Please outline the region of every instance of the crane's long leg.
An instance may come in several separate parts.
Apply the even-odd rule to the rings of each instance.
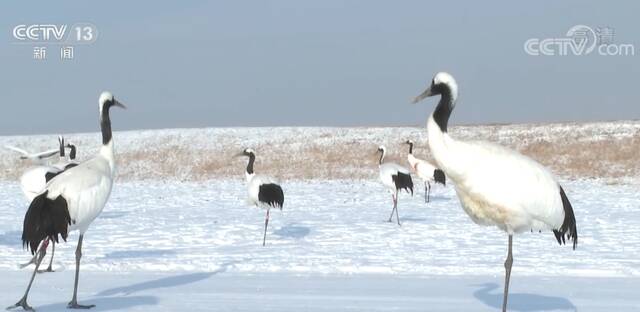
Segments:
[[[35,268],[32,275],[24,296],[14,305],[6,308],[8,310],[13,309],[18,307],[22,307],[25,311],[35,311],[32,307],[28,305],[27,300],[28,295],[31,288],[37,272],[40,265],[45,256],[48,243],[48,239],[45,239],[43,243],[40,248],[36,254],[37,258],[35,262]]]
[[[265,220],[265,224],[263,240],[263,246],[265,246],[266,242],[267,229],[268,225],[270,212],[270,208],[267,208],[267,210]]]
[[[77,302],[77,293],[79,277],[80,264],[80,260],[82,256],[82,252],[83,234],[80,234],[76,251],[76,271],[75,276],[74,291],[72,299],[67,306],[67,308],[72,309],[89,309],[95,307],[95,305],[79,305]]]
[[[430,182],[426,181],[425,184],[425,202],[428,203],[430,202],[430,191],[431,187]]]
[[[399,220],[397,204],[397,194],[394,201],[394,207],[396,214],[396,218],[398,226],[399,225],[401,225]]]
[[[55,241],[51,240],[52,250],[51,257],[49,265],[47,269],[38,271],[38,273],[53,272],[55,271],[52,269],[52,265],[55,252]]]
[[[388,222],[392,222],[392,218],[395,210],[396,210],[397,206],[396,207],[397,199],[395,194],[392,194],[393,206],[390,217],[389,216]]]
[[[425,188],[425,203],[428,203],[428,192],[427,183],[425,180],[424,184]]]
[[[506,312],[508,295],[510,278],[512,265],[513,261],[512,250],[512,241],[513,235],[509,235],[508,238],[508,254],[504,264],[506,272],[504,290],[503,305],[502,312]]]

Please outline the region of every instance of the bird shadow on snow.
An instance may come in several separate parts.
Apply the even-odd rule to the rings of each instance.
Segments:
[[[99,292],[96,296],[100,297],[113,296],[119,294],[126,296],[128,296],[134,293],[155,289],[176,287],[198,282],[207,279],[216,274],[225,272],[230,267],[240,262],[238,261],[223,263],[219,269],[211,272],[201,272],[193,273],[171,276],[125,286],[112,288]]]
[[[197,273],[193,273],[173,276],[165,277],[154,280],[133,284],[131,285],[113,288],[102,291],[96,295],[100,297],[111,296],[118,294],[128,296],[134,293],[154,289],[176,287],[193,283],[207,279],[217,272],[199,272]]]
[[[116,219],[124,217],[130,213],[128,212],[111,211],[107,211],[102,213],[101,212],[100,218],[103,219]]]
[[[577,311],[577,309],[567,298],[533,294],[517,293],[509,293],[508,300],[508,310],[513,311]],[[483,302],[484,304],[493,308],[500,309],[502,308],[503,292],[491,293],[494,290],[499,288],[499,285],[492,283],[485,283],[487,284],[473,285],[482,287],[474,292],[474,297]]]
[[[135,258],[158,257],[163,257],[177,255],[176,251],[167,249],[155,249],[151,250],[128,250],[111,252],[104,255],[104,259],[116,259]]]
[[[18,246],[22,245],[22,232],[20,231],[8,231],[10,232],[5,232],[1,234],[0,235],[0,245],[9,246]]]
[[[401,222],[407,221],[414,222],[423,222],[429,220],[425,217],[418,217],[410,215],[402,217],[400,217]]]
[[[278,229],[273,232],[274,235],[286,238],[300,239],[306,236],[310,233],[310,228],[308,227],[290,224],[289,224]]]
[[[447,196],[439,195],[431,195],[429,199],[429,203],[424,204],[428,206],[428,204],[435,201],[447,201],[451,200],[451,198]]]

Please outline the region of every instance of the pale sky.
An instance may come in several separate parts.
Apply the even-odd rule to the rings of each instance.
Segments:
[[[421,92],[437,71],[449,71],[459,81],[461,96],[452,118],[452,124],[639,119],[640,30],[640,2],[610,3],[603,1],[370,1],[366,0],[256,1],[102,1],[48,1],[44,2],[4,1],[0,4],[0,88],[2,104],[0,135],[87,132],[98,131],[97,99],[101,90],[109,90],[130,109],[113,113],[114,130],[187,127],[258,126],[422,126],[437,102],[434,98],[415,106],[408,100]],[[636,56],[531,56],[524,53],[524,42],[531,38],[564,38],[568,29],[577,24],[615,29],[614,43],[635,43]],[[75,47],[74,60],[60,61],[57,46],[50,46],[48,60],[33,60],[33,44],[15,44],[11,31],[18,24],[73,24],[88,21],[96,26],[100,35],[94,44]]]

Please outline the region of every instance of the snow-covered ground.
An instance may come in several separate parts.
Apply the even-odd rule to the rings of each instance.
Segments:
[[[288,180],[281,182],[286,193],[284,211],[272,213],[266,248],[261,246],[264,212],[244,204],[246,190],[241,178],[194,182],[160,181],[129,181],[116,184],[111,201],[85,236],[81,283],[81,301],[99,304],[98,310],[215,311],[491,311],[499,308],[507,239],[498,229],[474,225],[461,209],[451,186],[432,189],[432,203],[424,204],[423,189],[417,189],[415,198],[404,194],[398,201],[402,226],[385,222],[391,210],[391,199],[380,184],[372,180]],[[515,238],[511,309],[515,311],[636,311],[640,310],[640,227],[638,186],[633,184],[608,184],[598,180],[581,179],[562,182],[576,212],[580,240],[577,250],[557,245],[552,233],[526,233]],[[16,266],[29,258],[20,241],[22,219],[27,205],[16,182],[0,182],[0,275],[0,304],[10,305],[20,297],[30,272]],[[74,251],[77,234],[72,234],[68,243],[57,248],[54,266],[59,272],[37,276],[30,302],[42,311],[59,311],[70,297],[73,283]]]
[[[110,202],[85,236],[79,301],[98,304],[96,311],[495,311],[500,309],[507,238],[499,229],[474,225],[460,207],[452,186],[433,188],[431,204],[424,204],[424,190],[418,186],[415,197],[400,195],[399,210],[402,226],[386,222],[391,210],[391,198],[376,179],[377,166],[372,154],[380,143],[388,146],[391,158],[404,163],[406,155],[405,139],[418,141],[417,155],[428,158],[424,127],[399,128],[242,128],[174,129],[118,132],[114,134],[120,171]],[[451,135],[457,138],[488,140],[515,148],[547,165],[558,174],[576,212],[579,236],[578,250],[573,251],[570,246],[558,246],[552,233],[525,233],[515,237],[510,307],[512,311],[640,311],[640,162],[640,120],[575,124],[452,126]],[[18,160],[16,153],[0,148],[0,306],[13,304],[21,295],[31,271],[17,268],[30,257],[21,244],[22,222],[27,205],[15,180],[28,165]],[[284,211],[273,211],[266,246],[261,246],[264,211],[245,205],[244,162],[230,157],[247,146],[259,149],[255,170],[278,176],[285,191]],[[73,287],[74,253],[78,233],[72,233],[68,243],[57,246],[54,267],[58,272],[38,275],[29,302],[41,311],[60,311],[70,298]],[[56,148],[56,135],[0,137],[0,145],[12,145],[35,151]],[[97,133],[67,135],[67,140],[78,145],[81,160],[96,152],[100,141]]]
[[[90,311],[243,311],[249,312],[264,311],[282,312],[319,311],[461,311],[499,311],[502,303],[502,276],[437,276],[423,277],[380,275],[307,275],[273,274],[244,275],[215,271],[211,272],[185,272],[163,273],[135,272],[82,272],[79,296],[80,303],[98,305]],[[603,311],[630,312],[639,310],[637,280],[626,278],[598,278],[568,277],[546,278],[526,276],[513,276],[508,311]],[[39,283],[34,287],[30,302],[38,311],[67,311],[65,307],[71,296],[73,284],[71,272],[38,275]],[[6,305],[13,304],[21,296],[26,272],[2,272],[3,281],[0,285],[0,297]]]

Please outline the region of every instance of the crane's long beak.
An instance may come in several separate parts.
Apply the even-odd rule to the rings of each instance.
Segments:
[[[119,107],[123,109],[127,109],[127,107],[125,105],[120,102],[116,100],[114,100],[114,104],[112,105]]]
[[[415,104],[419,102],[425,98],[430,96],[432,95],[431,88],[432,87],[428,87],[424,92],[414,98],[411,102],[413,104]]]
[[[236,158],[244,156],[244,154],[245,153],[241,152],[239,153],[238,153],[234,155],[233,154],[233,158]]]

